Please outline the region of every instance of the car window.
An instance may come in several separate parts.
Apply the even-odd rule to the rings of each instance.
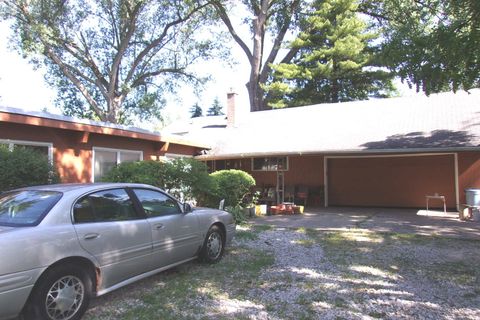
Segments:
[[[25,190],[23,191],[18,191],[10,192],[0,195],[0,225],[9,226],[30,226],[37,225],[50,210],[58,201],[62,196],[61,192]]]
[[[78,200],[74,206],[74,220],[76,223],[95,222],[118,221],[137,219],[138,217],[134,209],[133,204],[127,192],[123,189],[115,189],[111,190],[108,190],[96,192],[88,195]]]
[[[144,189],[134,189],[133,191],[139,200],[144,210],[148,217],[152,217],[159,216],[175,214],[182,213],[178,205],[177,201],[162,193],[157,191]]]

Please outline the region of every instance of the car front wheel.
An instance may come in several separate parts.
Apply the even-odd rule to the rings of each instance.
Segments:
[[[31,298],[25,312],[25,319],[56,320],[73,320],[80,319],[88,307],[92,293],[92,279],[84,270],[77,266],[73,265],[62,265],[49,270],[41,280],[32,293]]]
[[[224,252],[224,235],[218,226],[214,225],[208,230],[201,252],[200,257],[202,261],[209,263],[215,263],[221,260]]]

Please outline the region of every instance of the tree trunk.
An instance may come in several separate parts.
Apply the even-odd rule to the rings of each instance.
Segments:
[[[269,4],[269,0],[262,0],[261,5],[257,14],[256,18],[253,22],[253,29],[254,34],[253,39],[253,49],[251,63],[251,72],[249,81],[247,85],[249,96],[251,111],[258,111],[263,110],[263,91],[260,85],[260,78],[262,65],[264,45],[265,29],[267,17],[267,13]]]
[[[251,110],[249,110],[253,112],[256,111],[266,110],[267,109],[264,105],[264,92],[260,85],[258,81],[259,77],[253,74],[250,76],[250,80],[246,85],[248,91]]]

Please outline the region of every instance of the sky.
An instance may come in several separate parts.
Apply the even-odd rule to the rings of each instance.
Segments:
[[[8,38],[12,35],[8,24],[3,21],[0,24],[0,106],[13,107],[33,111],[39,111],[46,110],[53,113],[62,113],[54,106],[55,92],[44,79],[45,70],[41,69],[35,70],[32,65],[17,52],[9,48]],[[195,96],[192,88],[182,87],[177,96],[169,98],[164,113],[167,121],[173,121],[190,117],[190,109],[197,101],[205,113],[213,103],[214,98],[218,97],[222,106],[226,107],[226,94],[232,90],[239,94],[238,99],[238,106],[248,109],[248,96],[245,86],[249,73],[248,64],[244,54],[234,46],[232,52],[234,59],[238,63],[231,68],[216,61],[203,63],[195,68],[201,73],[212,73],[213,79],[206,86],[200,97]]]
[[[218,97],[222,106],[226,109],[226,94],[232,90],[237,94],[237,112],[244,113],[249,111],[248,98],[248,93],[245,86],[249,76],[249,65],[245,55],[237,45],[233,43],[231,52],[233,59],[236,63],[233,68],[217,61],[203,63],[195,68],[201,73],[211,73],[213,79],[206,86],[199,98],[194,94],[193,89],[185,86],[181,88],[177,95],[168,99],[163,114],[167,124],[182,119],[190,118],[190,109],[197,101],[203,110],[205,116],[207,110],[212,104],[214,99]],[[32,65],[22,58],[20,54],[10,49],[8,39],[12,35],[8,23],[1,20],[0,25],[0,105],[34,111],[46,110],[53,113],[61,114],[54,104],[55,92],[44,79],[45,69],[34,70]],[[397,85],[400,95],[405,96],[414,95],[415,91],[397,81]],[[159,123],[150,123],[147,127],[143,124],[139,125],[153,129],[162,127]]]

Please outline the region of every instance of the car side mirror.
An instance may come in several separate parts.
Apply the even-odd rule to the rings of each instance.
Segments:
[[[183,206],[183,212],[186,213],[192,212],[192,206],[190,204],[186,203],[184,203]]]

